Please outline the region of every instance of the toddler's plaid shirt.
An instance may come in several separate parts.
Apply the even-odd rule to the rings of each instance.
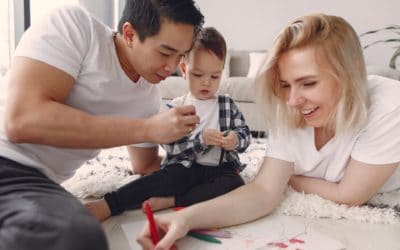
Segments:
[[[250,143],[251,135],[249,127],[248,127],[242,114],[232,99],[228,96],[218,95],[219,113],[219,123],[221,131],[225,131],[229,129],[237,134],[238,140],[237,146],[235,150],[222,152],[226,161],[232,163],[234,167],[240,171],[244,169],[245,165],[240,162],[238,152],[244,152]],[[164,167],[173,164],[180,164],[186,167],[190,167],[195,160],[196,153],[202,153],[207,147],[202,138],[201,132],[198,132],[192,140],[187,135],[179,140],[169,144],[163,144],[162,146],[166,151],[167,155],[163,160],[161,167]]]

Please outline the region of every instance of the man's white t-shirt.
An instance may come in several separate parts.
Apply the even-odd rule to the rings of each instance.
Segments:
[[[129,79],[121,68],[116,52],[113,36],[113,31],[107,26],[92,16],[85,10],[77,6],[71,5],[56,9],[39,23],[29,28],[23,36],[15,52],[15,56],[22,56],[42,61],[67,73],[73,77],[76,82],[65,103],[69,106],[94,115],[110,116],[132,118],[146,118],[158,112],[161,100],[158,86],[150,83],[141,77],[136,83]],[[8,141],[3,131],[0,131],[0,155],[23,164],[37,168],[54,180],[60,182],[72,176],[77,168],[81,166],[85,161],[96,156],[100,150],[93,150],[69,149],[33,144],[13,144]]]
[[[364,163],[380,165],[400,162],[400,82],[390,79],[378,76],[369,76],[368,79],[369,92],[371,104],[368,113],[368,122],[364,128],[347,134],[342,136],[335,136],[329,141],[319,150],[316,149],[314,142],[314,130],[311,126],[296,130],[287,136],[277,136],[269,135],[266,156],[283,160],[294,163],[294,174],[324,179],[333,182],[337,182],[342,179],[346,167],[351,158]],[[396,171],[379,191],[389,191],[400,187],[400,168],[398,167]]]

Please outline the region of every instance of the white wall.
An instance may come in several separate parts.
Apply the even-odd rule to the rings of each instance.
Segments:
[[[311,13],[320,12],[341,16],[353,25],[357,33],[362,33],[369,30],[376,29],[392,24],[396,24],[400,25],[400,0],[331,0],[329,1],[313,0],[208,0],[196,0],[197,3],[205,17],[205,26],[214,26],[225,36],[229,48],[238,49],[253,49],[257,50],[268,49],[272,44],[274,38],[279,32],[284,27],[292,20],[296,17]],[[392,45],[387,44],[385,45],[379,45],[366,49],[365,54],[367,64],[388,65],[390,56],[393,52]],[[371,37],[368,39],[361,39],[363,44],[374,39]]]

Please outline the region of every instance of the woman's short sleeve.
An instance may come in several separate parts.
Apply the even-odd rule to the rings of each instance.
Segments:
[[[265,156],[287,161],[292,162],[293,160],[290,153],[289,154],[288,146],[290,143],[287,137],[285,136],[272,135],[272,133],[269,133],[268,138],[266,143],[266,147]]]
[[[400,162],[400,108],[398,108],[393,110],[393,111],[382,116],[377,119],[373,120],[361,131],[355,144],[351,155],[353,159],[369,164],[387,164]],[[378,116],[380,115],[378,114],[374,113]]]

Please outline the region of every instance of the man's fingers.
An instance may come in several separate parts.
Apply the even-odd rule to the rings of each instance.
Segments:
[[[193,105],[183,105],[181,106],[177,106],[176,109],[180,114],[187,115],[195,115],[196,113],[195,106]]]
[[[196,126],[197,123],[198,125],[200,120],[199,116],[195,115],[183,115],[181,118],[181,122],[186,125],[189,126]]]
[[[199,116],[196,115],[196,111],[194,106],[192,105],[186,105],[182,106],[178,106],[176,107],[176,111],[178,115],[179,121],[179,123],[185,127],[184,130],[186,132],[190,132],[194,130],[196,125],[199,124],[200,120]]]

